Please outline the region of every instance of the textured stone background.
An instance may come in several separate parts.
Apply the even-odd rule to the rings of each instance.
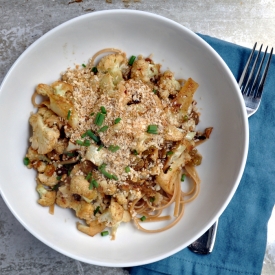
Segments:
[[[70,19],[83,14],[106,9],[134,9],[152,12],[169,18],[181,24],[194,31],[213,36],[245,46],[250,47],[257,41],[266,45],[275,45],[275,0],[200,0],[150,0],[130,1],[112,0],[110,4],[103,0],[84,0],[80,2],[69,0],[0,0],[0,83],[14,62],[27,47],[49,30]],[[98,267],[78,262],[56,252],[42,243],[25,230],[10,212],[0,196],[0,275],[29,275],[38,274],[42,275],[59,274],[75,275],[114,274],[118,275],[129,274],[125,269]],[[275,275],[275,239],[274,234],[275,218],[269,225],[270,230],[266,255],[262,275]]]

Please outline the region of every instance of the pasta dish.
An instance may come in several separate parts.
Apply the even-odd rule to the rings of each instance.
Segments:
[[[29,147],[24,160],[25,166],[37,170],[36,189],[39,195],[38,203],[49,208],[53,215],[55,205],[72,209],[80,220],[77,224],[78,230],[91,236],[98,234],[109,235],[114,239],[120,223],[133,221],[138,230],[150,233],[159,232],[173,227],[183,216],[185,204],[195,199],[200,190],[200,180],[195,168],[203,159],[196,149],[197,145],[209,138],[212,128],[210,127],[200,132],[196,128],[200,116],[193,96],[199,85],[191,78],[177,80],[171,70],[161,71],[161,65],[154,62],[151,55],[146,58],[142,56],[127,58],[126,53],[116,49],[110,48],[98,52],[86,63],[66,70],[57,81],[51,84],[38,84],[32,98],[32,102],[37,109],[37,113],[32,113],[29,119],[32,130]],[[168,221],[166,225],[157,229],[146,229],[146,222]],[[188,192],[182,191],[182,183],[187,177],[191,183]],[[171,206],[173,207],[173,215],[163,215],[163,210]]]

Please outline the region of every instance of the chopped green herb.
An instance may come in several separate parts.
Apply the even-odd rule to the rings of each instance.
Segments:
[[[131,67],[132,66],[136,58],[136,56],[131,56],[128,63]]]
[[[89,181],[92,175],[92,173],[90,171],[85,178],[88,182]]]
[[[117,180],[118,178],[116,176],[109,173],[105,170],[105,169],[107,165],[107,164],[104,163],[102,164],[98,167],[99,172],[100,172],[106,177],[110,179],[113,179]]]
[[[89,190],[92,190],[93,188],[94,187],[92,182],[90,182],[89,186]]]
[[[147,129],[147,132],[151,134],[157,134],[158,132],[158,125],[149,125]]]
[[[61,183],[57,183],[57,184],[53,186],[52,190],[55,191],[59,188],[60,184]]]
[[[106,114],[107,112],[104,106],[102,106],[100,107],[101,111],[102,114]]]
[[[172,171],[172,168],[170,168],[167,170]]]
[[[102,127],[97,131],[99,132],[103,132],[107,131],[108,127],[107,125],[106,125]]]
[[[117,180],[118,180],[118,177],[116,175],[112,175],[112,179]]]
[[[71,115],[71,110],[69,110],[67,116],[67,120],[69,120]]]
[[[101,231],[101,236],[105,236],[109,235],[109,231],[103,231],[102,233]]]
[[[130,167],[128,166],[125,167],[125,172],[128,173],[130,172]]]
[[[110,145],[108,148],[109,151],[114,152],[118,151],[120,148],[120,147],[116,145],[117,146],[113,145]]]
[[[93,112],[89,115],[92,116],[96,113]]]
[[[149,201],[151,202],[151,203],[155,201],[155,197],[150,197]]]
[[[134,155],[138,155],[138,154],[137,150],[133,150],[132,152]]]
[[[59,182],[61,180],[62,176],[57,176],[56,178]]]
[[[92,178],[91,183],[93,186],[93,187],[98,188],[99,186],[98,182],[94,179],[93,180]]]
[[[120,119],[119,117],[115,119],[114,122],[116,124],[117,124],[121,121],[121,117]]]
[[[81,137],[82,138],[86,137],[87,136],[87,132],[86,132],[82,134]]]
[[[64,154],[70,157],[74,157],[75,156],[75,152],[65,152]]]
[[[98,151],[99,151],[105,146],[101,145],[100,145],[97,150]]]
[[[181,179],[181,181],[184,181],[185,179],[185,174],[182,174]]]
[[[96,67],[94,67],[90,70],[95,74],[98,72],[98,71]]]
[[[173,154],[174,152],[173,151],[169,151],[165,154],[169,156]]]
[[[189,117],[186,115],[184,117],[184,121],[187,121]]]
[[[81,146],[83,146],[83,141],[82,141],[78,139],[74,142],[77,144]]]
[[[153,93],[156,94],[157,92],[157,90],[153,89]]]
[[[146,220],[146,216],[142,216],[140,219],[141,221],[145,221]]]
[[[87,130],[86,133],[89,137],[97,143],[99,143],[100,142],[100,138],[94,134],[91,130]]]
[[[83,146],[86,146],[87,147],[91,145],[90,141],[88,140],[84,140]]]
[[[87,66],[85,64],[81,64],[83,65],[81,66],[85,68]]]
[[[94,210],[94,215],[96,215],[100,210],[100,206],[96,206],[98,207]]]
[[[83,140],[85,141],[77,140],[76,139],[76,144],[78,144],[78,145],[87,147],[91,145],[89,140]]]
[[[26,166],[30,164],[30,161],[28,157],[25,157],[23,160],[24,165],[26,165]]]
[[[112,177],[113,179],[112,174],[108,173],[105,169],[107,165],[104,163],[102,164],[98,167],[98,170],[105,176],[110,179],[112,179]]]
[[[105,115],[101,113],[98,112],[95,118],[94,123],[98,126],[102,126],[103,122],[105,118]]]

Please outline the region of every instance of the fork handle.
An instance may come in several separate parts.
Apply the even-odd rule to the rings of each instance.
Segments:
[[[193,252],[199,254],[207,254],[212,253],[215,242],[217,229],[218,223],[218,219],[203,235],[187,247]]]

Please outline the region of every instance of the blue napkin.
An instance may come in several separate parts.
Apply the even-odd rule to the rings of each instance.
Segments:
[[[267,235],[267,224],[271,214],[275,201],[275,123],[275,56],[273,56],[271,65],[265,86],[261,105],[257,113],[249,118],[250,140],[248,158],[244,174],[235,195],[226,209],[220,217],[215,246],[213,252],[207,255],[202,255],[194,254],[187,248],[163,260],[154,263],[130,268],[130,275],[151,275],[170,274],[199,275],[252,275],[261,274],[262,265],[265,252]],[[236,79],[238,80],[247,60],[251,50],[240,46],[207,36],[198,34],[216,50],[228,65]]]

